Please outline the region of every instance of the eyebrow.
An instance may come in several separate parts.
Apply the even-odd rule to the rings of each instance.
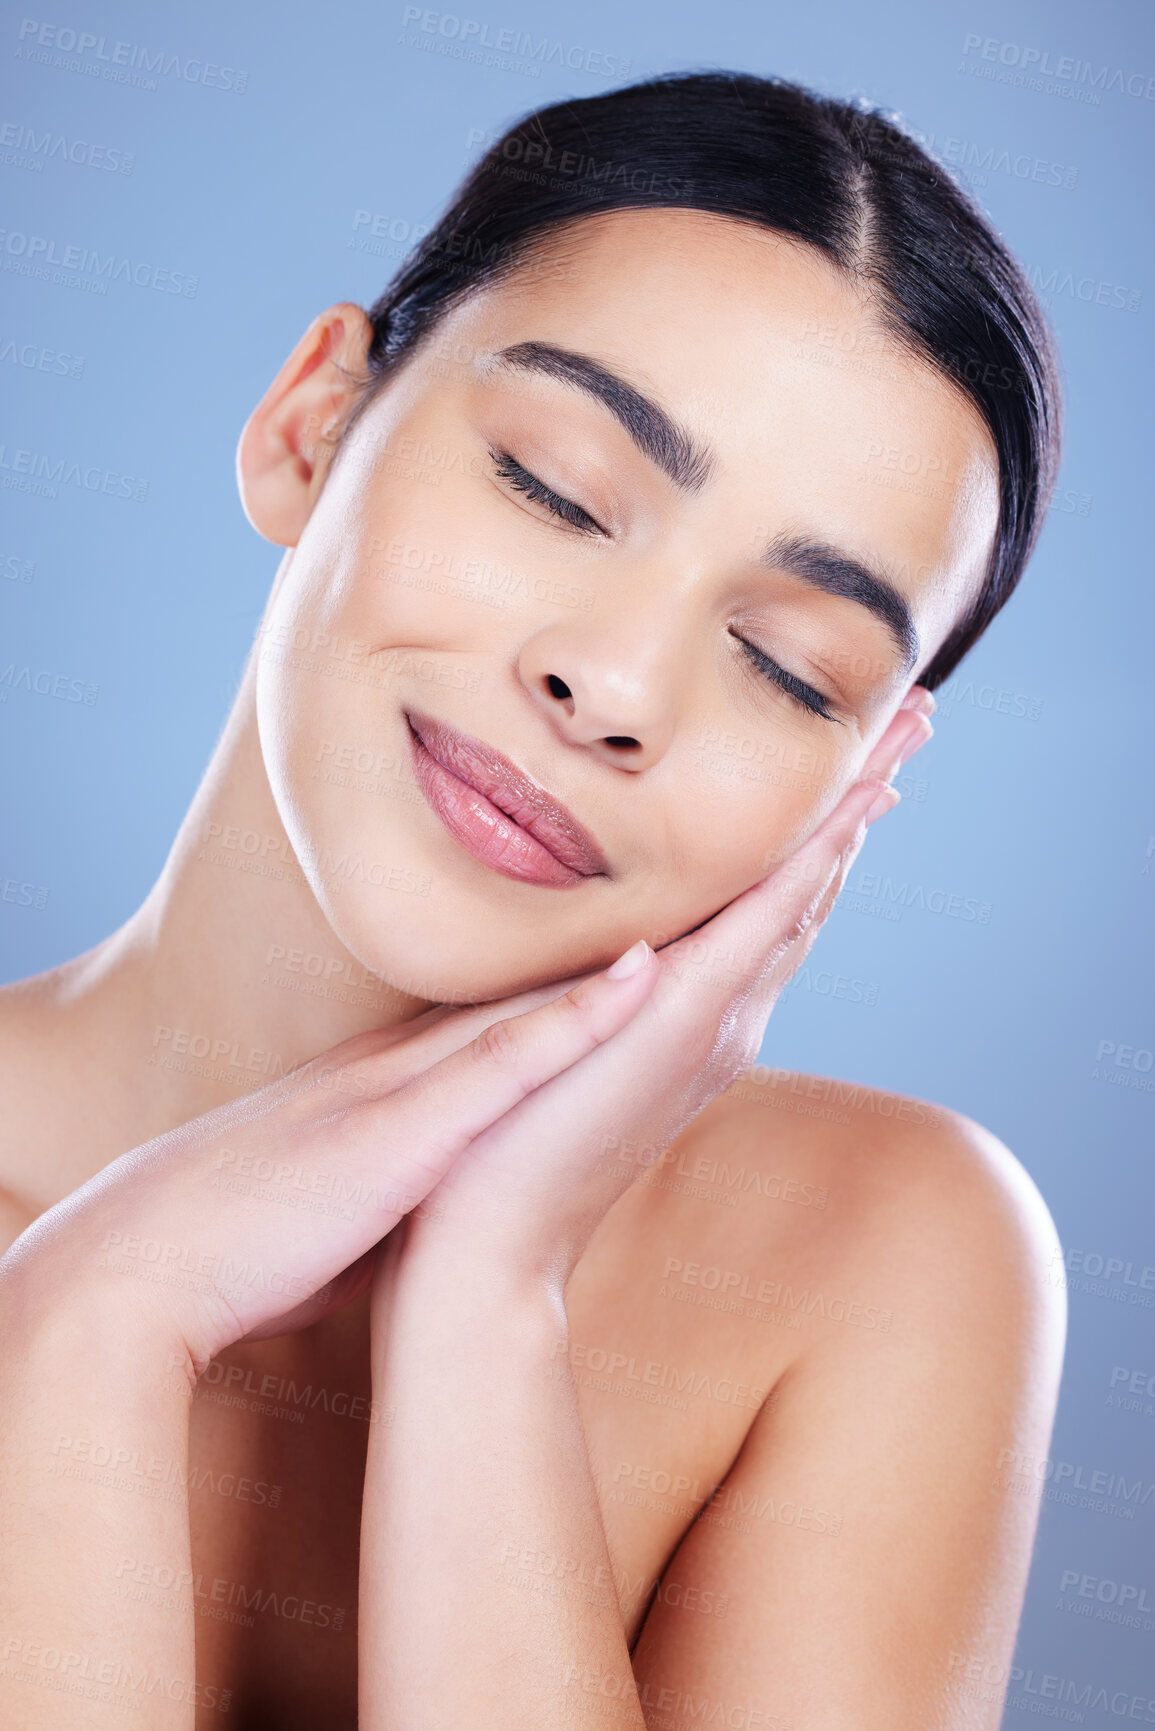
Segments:
[[[629,383],[588,356],[539,341],[527,341],[498,352],[497,362],[524,371],[534,372],[559,380],[593,397],[612,413],[641,451],[683,491],[696,492],[708,478],[713,466],[711,454],[655,403]]]
[[[541,341],[527,341],[499,351],[495,359],[500,365],[553,378],[582,391],[602,404],[622,425],[638,448],[684,492],[697,492],[713,472],[713,456],[661,408],[625,380],[589,356]],[[885,623],[902,657],[904,671],[915,664],[920,646],[909,604],[896,586],[860,561],[825,543],[800,537],[779,536],[761,555],[760,563],[793,575],[818,591],[854,601]]]
[[[919,650],[919,640],[908,601],[891,582],[856,559],[824,543],[799,537],[781,536],[769,545],[760,556],[760,563],[795,576],[818,591],[853,601],[870,611],[887,626],[901,654],[904,672],[915,664]]]

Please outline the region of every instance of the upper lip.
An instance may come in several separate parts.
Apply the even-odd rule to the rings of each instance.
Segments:
[[[586,876],[609,875],[609,865],[593,837],[559,801],[498,750],[440,721],[413,711],[407,711],[407,721],[425,749],[446,770],[477,791],[529,833],[567,868]]]

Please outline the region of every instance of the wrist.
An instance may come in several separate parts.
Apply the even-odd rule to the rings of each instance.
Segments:
[[[553,1362],[559,1350],[564,1354],[568,1325],[563,1299],[563,1281],[552,1273],[490,1255],[479,1245],[409,1233],[379,1268],[372,1304],[375,1364],[379,1370],[382,1353],[393,1358],[402,1342],[419,1344],[419,1356],[447,1365],[461,1360],[488,1361],[498,1340],[505,1364]]]
[[[0,1287],[0,1409],[5,1413],[0,1461],[14,1498],[33,1519],[39,1510],[51,1530],[75,1530],[82,1548],[91,1546],[95,1530],[105,1535],[134,1529],[139,1521],[148,1533],[178,1531],[187,1520],[189,1425],[193,1384],[177,1353],[170,1355],[178,1370],[166,1370],[164,1338],[107,1286],[77,1292],[71,1303],[28,1280],[27,1272],[6,1273]]]
[[[431,1298],[438,1292],[456,1296],[462,1308],[472,1303],[481,1310],[546,1311],[561,1310],[562,1295],[578,1256],[563,1245],[538,1245],[513,1232],[481,1231],[475,1223],[434,1212],[426,1216],[409,1215],[398,1252],[396,1274],[408,1287],[420,1286]]]
[[[74,1256],[55,1243],[23,1247],[19,1257],[5,1257],[0,1266],[0,1336],[9,1373],[18,1367],[38,1376],[55,1374],[123,1390],[144,1387],[157,1394],[167,1391],[187,1399],[195,1378],[185,1339],[163,1295],[140,1290],[113,1267],[102,1266],[99,1254]]]

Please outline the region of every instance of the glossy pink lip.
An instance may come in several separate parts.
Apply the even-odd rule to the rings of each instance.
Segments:
[[[594,840],[563,806],[500,752],[432,718],[407,711],[415,772],[425,798],[456,841],[483,863],[511,878],[560,888],[609,872],[608,864]]]

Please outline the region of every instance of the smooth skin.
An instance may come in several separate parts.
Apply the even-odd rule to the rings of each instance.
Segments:
[[[1061,1293],[1047,1281],[1054,1231],[1030,1180],[991,1136],[951,1114],[861,1090],[840,1114],[809,1105],[831,1085],[748,1072],[779,991],[806,955],[897,769],[929,736],[930,703],[914,681],[978,583],[996,519],[995,456],[970,406],[885,334],[868,296],[805,249],[731,222],[682,211],[623,213],[578,224],[527,270],[459,307],[339,442],[363,373],[368,321],[345,303],[315,320],[244,430],[237,467],[250,520],[287,552],[231,719],[157,887],[137,915],[93,953],[3,994],[6,1254],[3,1260],[4,1717],[13,1727],[219,1724],[382,1728],[668,1726],[721,1710],[720,1723],[829,1730],[997,1726],[1037,1513],[999,1463],[1047,1449],[1062,1349]],[[433,714],[509,755],[593,831],[611,871],[562,891],[503,878],[453,842],[406,775],[406,707]],[[531,340],[591,356],[658,402],[710,456],[704,483],[682,490],[582,391],[500,366],[500,351]],[[909,605],[920,641],[913,667],[872,614],[758,561],[761,547],[789,535],[817,538],[883,570]],[[368,1426],[316,1414],[289,1424],[285,1374],[366,1400]],[[500,447],[597,525],[580,530],[502,479]],[[934,485],[908,493],[878,482],[877,449],[933,455]],[[822,693],[828,714],[810,711],[755,669],[737,634]],[[221,1610],[239,1583],[277,1588],[278,1608],[250,1621]],[[637,966],[619,979],[598,971],[627,950]]]

